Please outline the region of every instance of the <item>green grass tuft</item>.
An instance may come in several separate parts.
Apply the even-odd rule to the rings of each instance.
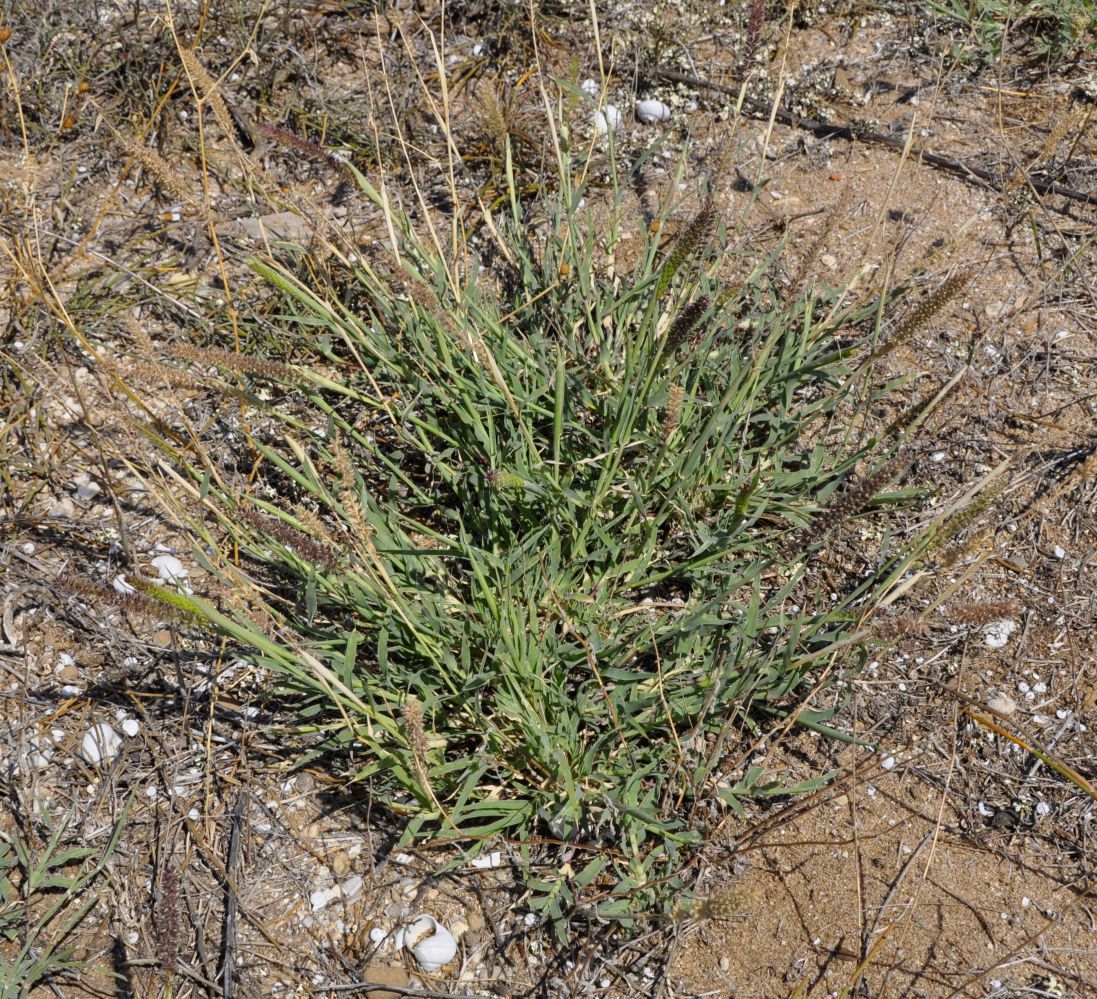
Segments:
[[[194,469],[262,587],[272,617],[288,624],[281,637],[188,598],[302,695],[301,714],[338,745],[361,747],[367,760],[354,775],[397,814],[408,817],[406,840],[433,833],[473,848],[496,836],[584,845],[589,866],[532,879],[530,906],[558,921],[577,904],[624,919],[681,889],[674,877],[702,840],[724,753],[739,750],[727,733],[776,722],[799,710],[802,684],[840,655],[833,677],[859,668],[863,652],[848,638],[857,610],[903,573],[902,556],[875,553],[874,568],[836,601],[806,574],[822,541],[800,533],[850,469],[869,454],[850,439],[855,394],[853,334],[873,310],[843,307],[843,289],[781,305],[770,283],[772,261],[757,260],[750,283],[727,295],[703,263],[717,217],[710,201],[664,261],[653,244],[627,279],[601,273],[594,235],[584,234],[574,210],[585,192],[564,187],[545,217],[514,209],[511,227],[498,226],[517,270],[504,290],[474,272],[457,284],[450,266],[393,214],[400,252],[355,264],[356,305],[270,261],[255,260],[254,269],[286,295],[288,336],[308,331],[323,339],[329,374],[303,372],[305,408],[283,413],[281,431],[255,444],[287,507],[258,518]],[[304,505],[327,525],[331,558],[312,557],[285,538],[289,509]],[[703,312],[718,303],[680,359],[666,349],[670,318]],[[721,796],[728,803],[781,790],[759,767]],[[551,235],[535,254],[526,233],[537,224]],[[833,709],[802,715],[816,729]],[[336,357],[347,358],[338,378],[329,372]]]

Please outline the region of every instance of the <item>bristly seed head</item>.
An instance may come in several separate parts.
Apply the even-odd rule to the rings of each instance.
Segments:
[[[846,488],[829,507],[818,516],[813,526],[813,533],[818,537],[822,537],[858,512],[873,499],[881,487],[906,469],[907,463],[905,455],[899,453],[874,473],[857,483]]]
[[[236,518],[256,529],[276,541],[284,547],[308,561],[332,571],[338,568],[338,559],[335,553],[313,538],[276,517],[264,516],[249,506],[241,504],[235,512]]]
[[[668,439],[677,427],[680,420],[681,410],[685,395],[683,387],[678,384],[672,384],[668,390],[667,399],[662,418],[662,431],[664,439]]]
[[[154,906],[154,926],[156,933],[156,955],[160,968],[167,976],[174,973],[180,950],[179,924],[180,920],[180,907],[178,875],[174,866],[168,864],[161,874],[158,896]]]
[[[928,623],[918,615],[912,614],[908,614],[885,619],[873,623],[871,629],[872,635],[877,638],[893,641],[908,638],[917,638],[924,637],[929,631]]]
[[[671,356],[691,334],[709,307],[710,299],[703,295],[694,301],[686,305],[680,312],[667,332],[664,352],[664,356]]]
[[[409,697],[404,703],[401,710],[405,725],[408,742],[416,769],[425,790],[433,797],[428,762],[428,752],[429,746],[425,730],[424,715],[421,703],[415,697]]]
[[[491,469],[486,474],[486,481],[491,488],[502,491],[524,489],[527,481],[519,475],[503,470]]]
[[[201,347],[185,344],[173,344],[168,351],[173,355],[192,362],[213,364],[223,368],[260,376],[272,380],[292,383],[297,378],[292,368],[282,363],[210,347]]]
[[[974,602],[958,606],[951,610],[950,617],[953,622],[961,626],[974,627],[979,627],[994,621],[1011,619],[1019,616],[1023,611],[1023,606],[1019,601],[1011,599],[992,601]]]
[[[716,230],[717,211],[714,200],[708,195],[698,214],[693,218],[680,235],[673,250],[668,257],[661,271],[656,294],[658,298],[669,284],[674,275],[686,260],[706,247]]]
[[[877,360],[908,341],[920,330],[950,301],[964,290],[973,278],[969,271],[957,271],[912,308],[895,328],[885,343],[878,347],[871,356],[869,360]]]

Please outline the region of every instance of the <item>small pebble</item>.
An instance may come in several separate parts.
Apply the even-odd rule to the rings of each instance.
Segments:
[[[102,491],[100,486],[94,480],[80,485],[76,488],[76,497],[82,500],[88,500],[93,499]]]
[[[73,517],[76,510],[75,505],[70,497],[65,496],[53,504],[48,513],[48,517],[59,519]]]
[[[135,719],[127,719],[122,722],[122,728],[125,735],[132,738],[136,736],[140,731],[140,723]]]
[[[345,881],[341,887],[341,893],[344,900],[351,901],[355,900],[362,892],[364,885],[364,880],[362,876],[358,875],[354,875]]]
[[[350,870],[350,858],[348,854],[345,850],[340,850],[332,856],[330,865],[333,872],[336,876],[343,876]]]

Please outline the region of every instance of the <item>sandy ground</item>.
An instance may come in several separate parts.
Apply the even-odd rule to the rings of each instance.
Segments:
[[[193,153],[179,162],[180,190],[148,168],[123,174],[114,129],[152,111],[141,83],[168,71],[162,20],[153,12],[119,49],[57,35],[36,64],[15,60],[36,155],[26,158],[12,101],[3,110],[4,281],[0,453],[3,464],[3,795],[0,828],[45,843],[33,810],[73,811],[66,839],[102,850],[124,809],[128,820],[94,906],[70,939],[76,958],[119,973],[87,972],[60,982],[58,995],[161,995],[166,981],[155,965],[172,939],[180,964],[173,995],[224,995],[225,898],[236,899],[230,990],[237,996],[330,994],[322,986],[374,980],[432,995],[781,996],[1084,996],[1097,994],[1097,934],[1092,883],[1094,740],[1094,482],[1075,473],[1094,453],[1097,341],[1092,205],[1032,190],[1034,177],[1091,192],[1097,182],[1097,134],[1084,63],[1050,74],[950,70],[909,20],[889,15],[830,15],[769,38],[762,65],[771,91],[782,67],[798,112],[905,139],[909,149],[827,137],[742,115],[721,90],[660,79],[638,56],[629,6],[605,14],[609,99],[626,108],[636,96],[663,99],[673,112],[665,125],[622,124],[622,153],[664,137],[667,165],[683,151],[691,176],[682,188],[657,173],[625,203],[639,233],[656,203],[686,218],[706,177],[729,229],[729,251],[787,243],[789,284],[859,277],[862,287],[898,285],[917,272],[930,288],[958,269],[971,274],[970,286],[915,338],[880,361],[880,376],[908,377],[907,400],[962,376],[917,437],[912,478],[936,505],[950,503],[1008,459],[997,491],[954,561],[928,564],[917,597],[942,624],[882,651],[865,672],[835,692],[845,706],[832,724],[882,748],[877,754],[795,730],[756,745],[754,757],[791,782],[834,768],[841,773],[826,790],[723,819],[695,866],[697,895],[729,897],[728,919],[686,920],[638,937],[611,927],[578,928],[575,950],[560,953],[549,934],[526,919],[505,843],[496,868],[448,870],[445,851],[393,851],[398,826],[371,811],[367,788],[346,787],[318,761],[301,772],[251,704],[268,680],[212,650],[191,648],[171,623],[138,610],[120,611],[63,585],[76,572],[109,582],[123,569],[163,576],[163,556],[178,556],[199,592],[205,579],[149,471],[109,376],[90,354],[133,343],[132,313],[155,345],[226,315],[217,282],[228,267],[239,302],[261,302],[264,290],[231,256],[269,235],[304,240],[319,217],[364,246],[379,235],[375,216],[341,191],[331,169],[261,141],[249,160],[282,187],[279,205],[246,196],[241,174],[218,192],[224,256],[185,199],[202,166]],[[225,17],[207,50],[244,111],[297,108],[296,125],[326,121],[328,147],[372,140],[367,95],[394,43],[377,40],[404,18],[410,55],[424,58],[437,18],[316,8],[265,27]],[[513,89],[530,53],[508,37],[524,25],[488,3],[455,19],[446,43],[469,146],[484,141],[483,92]],[[674,70],[725,87],[737,81],[731,43],[739,20],[684,3],[659,9],[658,31],[674,34]],[[232,446],[233,408],[192,386],[166,383],[152,367],[129,373],[145,386],[153,415]],[[461,934],[460,960],[434,976],[410,975],[387,937],[408,910],[427,911]],[[547,17],[542,47],[546,75],[598,75],[589,23]],[[1003,643],[982,628],[949,626],[947,608],[974,599],[1018,602]],[[83,735],[99,721],[136,730],[104,769],[80,755]],[[924,149],[1008,179],[996,185],[925,162]],[[515,126],[536,130],[537,102],[515,100]],[[833,553],[836,571],[858,571],[856,539]],[[1077,772],[1074,783],[1041,755]],[[187,119],[181,103],[166,132]],[[606,206],[591,198],[592,225]],[[874,413],[883,426],[899,409]]]

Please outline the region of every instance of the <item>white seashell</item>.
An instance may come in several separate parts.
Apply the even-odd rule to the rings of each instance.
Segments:
[[[1004,619],[988,623],[983,629],[984,641],[989,648],[1003,648],[1008,642],[1009,638],[1018,626],[1015,621]]]
[[[421,915],[412,920],[406,931],[404,945],[412,953],[420,967],[429,972],[437,971],[452,960],[457,952],[457,942],[453,935],[430,915]]]
[[[43,769],[49,764],[53,757],[54,743],[44,735],[31,737],[30,742],[31,749],[26,758],[29,766],[38,769]]]
[[[122,728],[125,735],[132,738],[136,736],[140,730],[140,723],[135,719],[127,719],[122,722]]]
[[[671,111],[668,105],[658,100],[636,100],[635,105],[635,113],[638,120],[644,124],[655,124],[667,121],[671,116]]]
[[[156,569],[161,580],[165,582],[182,582],[188,575],[188,571],[177,557],[169,554],[164,554],[151,559],[151,565]]]
[[[470,866],[475,869],[492,869],[502,867],[502,856],[501,851],[492,851],[489,853],[475,858],[470,861]]]
[[[323,889],[314,890],[310,895],[310,904],[313,912],[318,912],[324,909],[333,901],[339,898],[341,894],[341,890],[338,886],[334,886]]]
[[[580,85],[580,89],[585,93],[592,97],[597,97],[600,89],[599,85],[594,79],[585,79]]]
[[[101,722],[95,725],[83,736],[78,754],[85,762],[95,765],[109,762],[118,755],[122,739],[109,723]]]
[[[127,581],[123,574],[120,574],[114,578],[112,585],[113,589],[118,593],[122,595],[130,595],[137,592],[135,587]]]
[[[607,105],[595,112],[594,119],[595,127],[598,133],[604,135],[619,128],[621,126],[623,119],[620,111],[614,105]]]
[[[354,875],[342,884],[341,889],[342,898],[346,901],[354,901],[361,895],[364,885],[364,880],[362,876]]]

